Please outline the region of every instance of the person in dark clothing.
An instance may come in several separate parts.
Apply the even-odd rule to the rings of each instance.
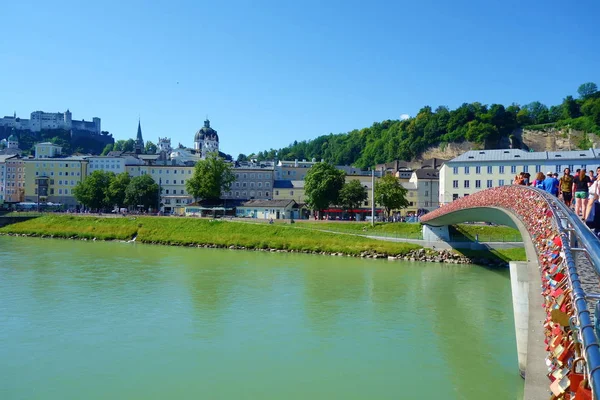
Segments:
[[[575,211],[576,215],[582,216],[586,209],[589,195],[589,187],[591,183],[589,176],[587,176],[585,169],[581,169],[578,175],[575,176],[573,180],[573,187],[572,192],[574,192],[576,200]]]

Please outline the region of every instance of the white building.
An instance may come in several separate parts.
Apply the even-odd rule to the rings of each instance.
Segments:
[[[90,121],[80,120],[82,121],[72,120],[72,113],[68,110],[63,113],[48,113],[41,111],[35,111],[30,114],[30,119],[23,119],[16,116],[16,112],[13,116],[6,116],[0,119],[0,126],[4,126],[20,130],[28,130],[32,132],[38,132],[47,129],[51,129],[80,130],[92,132],[99,134],[101,133],[101,122],[100,118],[95,117]]]
[[[44,142],[42,143],[37,143],[35,146],[35,158],[39,159],[42,158],[52,158],[60,156],[62,153],[62,147],[49,142]]]
[[[415,205],[417,209],[425,209],[430,211],[436,209],[438,206],[439,192],[439,171],[435,169],[424,168],[415,170],[408,181],[416,186],[416,196]]]
[[[568,151],[540,152],[528,152],[518,149],[506,149],[504,150],[475,150],[469,151],[445,163],[440,170],[440,180],[439,203],[444,204],[484,189],[512,184],[515,176],[521,172],[529,172],[533,180],[537,172],[555,172],[562,176],[564,168],[570,168],[572,173],[581,168],[590,169],[596,169],[600,164],[600,149]]]
[[[212,152],[219,153],[219,138],[216,130],[210,127],[210,122],[208,119],[204,121],[204,126],[195,134],[194,143],[194,150],[199,154],[202,159],[205,159],[208,154]]]

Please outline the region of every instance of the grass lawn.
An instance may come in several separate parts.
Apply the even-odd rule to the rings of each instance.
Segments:
[[[417,239],[422,239],[422,228],[420,224],[416,223],[377,223],[373,226],[367,222],[338,222],[302,221],[296,220],[294,226],[300,228],[322,230],[378,236],[396,237],[400,238]]]
[[[418,223],[377,223],[373,227],[370,223],[354,222],[331,222],[309,221],[296,221],[294,225],[299,228],[306,228],[339,232],[363,234],[412,239],[422,239],[422,225]],[[522,241],[520,233],[515,229],[504,226],[497,226],[466,224],[461,224],[450,227],[450,233],[453,241],[474,241],[477,234],[480,242],[505,242]]]
[[[478,258],[489,259],[500,259],[506,262],[513,261],[527,261],[525,250],[524,248],[512,248],[510,249],[503,249],[481,250],[455,249],[455,251],[463,255],[472,259]]]
[[[48,215],[0,228],[0,233],[11,233],[45,235],[68,238],[72,237],[105,240],[128,240],[137,235],[137,241],[145,243],[154,243],[170,245],[189,245],[208,244],[222,247],[237,246],[249,248],[265,248],[301,251],[334,252],[355,255],[365,251],[391,255],[402,255],[421,246],[411,244],[387,242],[353,236],[299,229],[293,226],[280,224],[248,224],[218,220],[214,221],[186,218],[142,217],[125,217],[109,218],[86,216]]]

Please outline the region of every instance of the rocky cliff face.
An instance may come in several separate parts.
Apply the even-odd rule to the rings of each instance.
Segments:
[[[584,149],[592,147],[596,148],[598,145],[598,137],[592,134],[586,134],[585,132],[566,129],[562,130],[553,128],[546,130],[529,130],[525,129],[519,132],[515,132],[515,136],[521,141],[523,149],[537,151],[558,151]]]
[[[514,131],[510,138],[506,138],[498,143],[491,143],[484,146],[475,143],[469,142],[442,144],[428,148],[421,156],[421,159],[439,158],[449,160],[456,157],[465,152],[471,150],[489,149],[520,148],[526,151],[533,151],[537,152],[550,151],[562,151],[582,149],[597,148],[600,146],[600,137],[593,134],[587,134],[581,131],[569,130],[561,130],[553,128],[546,130],[535,130],[519,129]]]

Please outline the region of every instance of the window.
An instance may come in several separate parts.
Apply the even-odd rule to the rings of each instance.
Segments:
[[[505,180],[501,179],[499,181],[499,186],[504,186],[504,181]]]
[[[475,187],[477,188],[481,188],[481,182],[480,180],[476,180],[475,183]]]
[[[184,194],[184,190],[180,190],[180,194],[184,195],[182,194]]]
[[[167,184],[169,184],[169,180],[167,178],[166,183]]]
[[[470,182],[469,180],[465,180],[464,183],[464,188],[469,188],[470,186]]]
[[[570,169],[571,173],[572,173],[574,169],[572,164],[567,166],[569,167],[568,168]]]
[[[523,169],[523,173],[524,172],[528,173],[528,165],[524,165]]]
[[[247,187],[247,183],[245,182],[243,182],[242,185],[242,187]]]
[[[476,166],[475,171],[476,174],[480,174],[481,172],[481,168],[480,166]]]
[[[177,170],[174,170],[173,173],[176,174],[177,174]]]
[[[275,192],[275,195],[279,195],[279,191],[277,189]]]
[[[290,195],[293,196],[294,192],[292,191],[294,190],[290,191]]]
[[[458,188],[458,180],[453,180],[453,188]]]
[[[556,173],[560,173],[561,171],[561,165],[556,165],[555,167],[555,171]]]
[[[453,174],[456,175],[458,174],[458,167],[453,167]]]
[[[541,165],[536,165],[535,167],[535,171],[536,173],[541,172]]]
[[[188,175],[191,174],[191,170],[188,170]]]
[[[515,174],[517,170],[517,167],[514,165],[512,165],[510,170],[511,172],[511,174]]]
[[[424,194],[424,196],[429,196],[429,192],[427,191],[425,191]]]
[[[492,186],[492,180],[487,180],[487,188],[491,188]]]
[[[74,186],[75,185],[75,181],[71,180],[71,185]]]
[[[427,201],[425,201],[425,207],[429,207],[429,202]]]
[[[265,196],[268,197],[269,197],[269,192],[265,192]]]
[[[466,166],[464,168],[464,172],[465,174],[469,174],[470,167]]]
[[[62,194],[63,190],[61,189],[59,189],[59,194],[63,195]]]
[[[258,182],[257,186],[260,188],[261,186],[262,188],[262,182]]]
[[[262,197],[262,193],[260,190],[258,193],[258,197]]]
[[[239,179],[240,178],[240,174],[238,173],[235,174],[236,179]]]
[[[487,173],[489,174],[493,173],[493,167],[491,166],[487,166]]]
[[[587,168],[586,164],[582,164],[581,167],[581,169],[587,169]]]
[[[239,188],[240,187],[240,183],[238,182],[237,182],[234,184],[236,185],[234,186]]]
[[[239,193],[241,192],[237,191],[235,192],[235,196],[239,197]]]
[[[265,187],[268,188],[270,187],[270,182],[265,182]]]
[[[166,189],[165,193],[168,194],[169,194],[169,189]]]
[[[64,181],[60,180],[59,181],[59,185],[62,185],[62,182]]]
[[[499,166],[499,172],[500,174],[504,174],[505,172],[504,170],[504,166]]]

